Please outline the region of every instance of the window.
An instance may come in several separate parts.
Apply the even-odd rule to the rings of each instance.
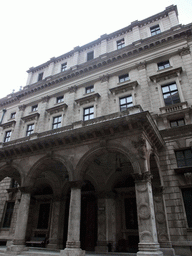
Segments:
[[[153,36],[158,34],[161,33],[159,25],[155,25],[157,26],[154,26],[150,28],[151,34]]]
[[[6,142],[10,141],[11,133],[11,129],[10,131],[6,131],[4,139],[4,142]]]
[[[87,61],[89,61],[93,59],[94,57],[94,52],[92,51],[90,52],[88,52],[87,55]]]
[[[56,129],[61,127],[61,114],[60,116],[54,117],[53,120],[52,129]]]
[[[171,127],[175,127],[184,126],[185,124],[185,122],[183,118],[182,119],[178,119],[176,120],[170,121],[170,125]]]
[[[3,222],[3,228],[10,228],[12,216],[14,208],[14,202],[6,202],[6,209]]]
[[[16,116],[16,112],[12,112],[14,113],[11,113],[11,119],[14,119]]]
[[[180,102],[180,100],[177,87],[176,83],[175,82],[164,86],[162,86],[162,89],[164,101],[166,106],[178,103]]]
[[[34,133],[34,124],[31,124],[27,126],[26,136],[29,136]]]
[[[85,92],[86,94],[89,93],[94,92],[94,86],[92,85],[90,86],[85,88]]]
[[[38,74],[38,81],[41,81],[43,78],[43,73],[44,72]]]
[[[120,111],[123,111],[132,106],[133,106],[132,97],[133,96],[125,96],[127,97],[120,98]]]
[[[15,188],[19,187],[19,185],[15,179],[11,179],[10,189],[11,188]]]
[[[57,103],[61,103],[64,102],[64,96],[60,96],[58,97],[57,97],[56,101]]]
[[[129,80],[129,74],[126,74],[119,76],[119,83],[124,82]]]
[[[186,149],[184,150],[176,151],[175,153],[177,161],[178,168],[179,167],[192,166],[192,150],[190,149]]]
[[[169,61],[163,61],[165,62],[161,62],[157,64],[158,66],[158,70],[162,70],[166,68],[170,67],[170,65]]]
[[[121,48],[125,47],[125,41],[123,37],[121,40],[117,41],[117,49],[121,49]]]
[[[187,218],[188,226],[190,228],[192,228],[192,210],[191,212],[192,206],[192,188],[186,188],[182,189],[182,192],[184,204]]]
[[[34,105],[34,107],[33,105],[31,111],[34,112],[38,110],[38,105]]]
[[[94,118],[94,108],[92,105],[91,107],[85,108],[84,111],[83,120],[86,121]]]
[[[43,203],[45,204],[40,204],[39,215],[37,228],[40,229],[48,229],[49,217],[50,207],[50,203]]]
[[[67,63],[63,63],[62,65],[61,63],[61,72],[62,72],[66,71],[67,67]]]

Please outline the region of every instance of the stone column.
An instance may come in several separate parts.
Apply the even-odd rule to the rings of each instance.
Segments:
[[[140,174],[134,174],[135,180],[136,197],[137,207],[138,221],[139,239],[140,241],[138,245],[139,251],[137,252],[137,256],[156,256],[154,255],[162,256],[163,254],[160,250],[160,248],[157,237],[157,232],[156,228],[155,215],[153,201],[152,189],[151,182],[151,176],[149,172],[147,172]]]
[[[67,239],[66,248],[65,249],[60,251],[60,255],[63,256],[81,256],[85,255],[85,251],[81,250],[80,245],[80,228],[81,208],[81,189],[82,183],[81,181],[77,181],[75,182],[71,182],[71,194],[70,201],[69,214],[68,231],[68,235]]]
[[[25,251],[25,241],[27,226],[29,212],[30,202],[30,194],[27,190],[26,188],[20,188],[21,192],[22,192],[21,199],[17,215],[16,227],[15,232],[13,243],[14,244],[7,248],[7,253],[12,255],[16,255],[21,253],[24,249]]]
[[[106,236],[108,244],[112,246],[110,246],[109,245],[108,250],[115,251],[116,245],[116,209],[115,204],[114,195],[112,195],[107,198],[106,199]]]

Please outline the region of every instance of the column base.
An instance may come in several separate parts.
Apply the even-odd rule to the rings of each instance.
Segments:
[[[138,253],[137,251],[137,256],[163,256],[163,252],[159,251],[153,251],[155,252],[147,251],[139,251]]]
[[[78,249],[76,248],[65,248],[65,249],[60,251],[60,256],[85,256],[85,251],[79,248]]]
[[[16,255],[21,254],[21,252],[30,250],[24,245],[12,245],[8,247],[7,248],[7,249],[5,253],[5,254],[12,255]]]
[[[160,251],[162,251],[164,255],[171,256],[175,256],[175,250],[172,248],[160,248]]]

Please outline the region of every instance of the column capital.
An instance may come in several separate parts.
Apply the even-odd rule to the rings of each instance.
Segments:
[[[150,172],[145,172],[143,173],[136,173],[132,174],[133,177],[135,181],[135,183],[144,182],[148,182],[146,181],[151,182],[151,180],[153,177]]]
[[[76,180],[78,181],[69,181],[69,184],[71,188],[77,188],[81,189],[81,188],[84,184],[85,183],[81,180]]]
[[[26,187],[18,187],[19,190],[23,193],[27,193],[31,194],[32,188],[33,187],[28,186]]]

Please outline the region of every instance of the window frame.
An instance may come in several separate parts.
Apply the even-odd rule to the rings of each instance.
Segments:
[[[125,39],[123,38],[121,39],[117,41],[116,40],[117,48],[117,49],[121,49],[125,47]]]
[[[175,156],[177,164],[177,167],[180,168],[184,167],[188,167],[192,166],[192,148],[187,148],[185,149],[179,150],[175,150]],[[190,152],[191,157],[189,158],[186,157],[186,153],[187,151],[191,151]],[[179,160],[179,156],[180,158],[179,153],[182,153],[183,155],[184,156],[180,159]]]
[[[44,72],[42,72],[38,74],[38,81],[42,81],[43,80],[43,76]]]
[[[168,68],[171,67],[170,62],[169,60],[165,61],[164,61],[157,63],[158,69],[160,71]]]
[[[91,86],[85,87],[85,94],[88,94],[94,92],[94,85],[89,85]]]
[[[127,74],[119,75],[118,80],[119,78],[119,83],[121,83],[126,82],[130,80],[129,73],[125,73]]]
[[[180,96],[178,87],[176,82],[174,81],[175,82],[171,82],[167,84],[161,85],[161,89],[162,93],[165,106],[169,106],[179,103],[181,103],[181,98]],[[170,94],[171,98],[170,96],[171,102],[171,104],[167,104],[166,101],[166,97],[165,99],[164,95],[173,93],[176,92],[177,92],[178,96],[177,100],[175,100],[173,99],[174,95],[173,96],[171,95]],[[168,92],[163,92],[163,88],[173,86],[171,85],[176,85],[176,87],[177,89],[166,91]],[[177,101],[179,102],[176,102]]]
[[[65,102],[64,101],[64,96],[62,95],[63,96],[59,96],[56,98],[56,102],[57,104]]]
[[[15,119],[16,115],[16,112],[12,112],[10,118],[11,119]]]
[[[127,110],[129,108],[134,106],[133,102],[133,97],[130,93],[130,95],[120,97],[119,100],[119,104],[120,112]],[[127,101],[123,104],[121,104],[121,100],[125,100]],[[132,101],[128,102],[127,99],[130,98],[132,99]],[[126,106],[125,110],[124,108],[123,110],[124,106]]]
[[[52,130],[54,130],[62,127],[62,115],[56,115],[58,116],[53,116],[52,123]],[[56,123],[55,120],[59,118],[59,121],[58,119]],[[58,127],[53,127],[56,125]]]
[[[155,25],[151,27],[150,28],[151,36],[153,36],[157,35],[161,33],[161,30],[159,24]]]
[[[86,121],[94,119],[94,105],[84,108],[83,109],[83,121]],[[90,113],[91,109],[93,109],[92,113],[91,111]],[[86,111],[88,110],[89,110],[87,114]],[[88,118],[88,119],[85,118],[89,117]]]
[[[4,143],[9,142],[11,138],[12,130],[7,130],[6,132],[5,130]]]
[[[33,123],[29,124],[27,126],[26,132],[26,136],[29,136],[34,133],[34,130],[35,124]]]
[[[190,187],[182,187],[181,190],[183,204],[185,216],[188,228],[192,229],[192,219],[190,219],[190,216],[189,216],[191,212],[192,202],[190,206],[188,202],[186,205],[186,197],[184,197],[184,191],[188,190],[192,190],[192,188]],[[192,200],[192,195],[191,198]]]
[[[183,118],[178,118],[180,119],[170,120],[170,126],[172,128],[177,127],[181,127],[185,125],[185,119]],[[179,121],[183,121],[183,124],[182,125],[178,123]],[[171,123],[175,122],[176,122],[177,126],[176,124],[175,126],[171,124]]]
[[[12,219],[15,205],[15,202],[13,201],[6,201],[5,204],[4,208],[4,212],[2,220],[2,229],[9,229],[11,226]],[[12,204],[13,207],[12,208],[10,213],[8,213],[8,204]],[[9,225],[7,226],[5,226],[5,220],[7,215],[9,215],[8,222]]]
[[[63,72],[67,70],[67,62],[63,63],[61,65],[61,72]]]
[[[38,104],[34,105],[31,107],[31,112],[32,112],[38,111]]]
[[[89,51],[91,52],[87,52],[87,61],[90,61],[94,59],[94,51]]]

